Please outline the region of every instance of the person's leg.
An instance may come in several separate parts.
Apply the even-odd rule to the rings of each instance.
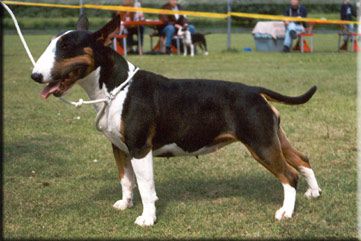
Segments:
[[[348,24],[350,25],[347,25],[348,32],[351,33],[355,32],[354,25],[352,24]],[[353,37],[352,36],[349,38],[351,42],[352,40],[353,42]]]
[[[344,37],[344,43],[347,43],[349,39],[348,32],[349,34],[349,25],[343,25],[343,31],[341,31],[345,34]]]
[[[303,25],[299,24],[295,24],[294,30],[295,30],[297,34],[299,34],[306,31],[305,30],[305,29]]]
[[[188,26],[189,31],[193,34],[197,31],[196,30],[194,26],[194,25],[191,24],[189,25]]]
[[[141,42],[141,46],[143,47],[144,39],[144,26],[140,26],[140,34],[139,38]]]
[[[292,40],[293,42],[292,36],[291,36],[294,31],[295,33],[294,27],[295,29],[295,24],[292,22],[291,22],[287,25],[285,33],[284,46],[284,50],[285,52],[289,52],[290,49],[292,45]]]
[[[143,54],[143,48],[144,32],[144,26],[139,26],[137,27],[136,27],[137,43],[137,51],[140,55]]]
[[[162,30],[163,35],[164,33],[166,38],[165,43],[167,53],[170,53],[170,51],[172,39],[174,35],[175,31],[175,27],[173,25],[169,24]]]
[[[349,34],[353,31],[353,25],[344,25],[343,27],[344,29],[343,34],[344,32],[344,42],[342,46],[341,45],[340,50],[344,50],[347,51],[348,49],[348,43],[351,39],[352,42],[352,36],[351,38]]]
[[[130,52],[130,53],[134,51],[133,46],[137,45],[136,44],[135,37],[137,35],[137,31],[136,28],[128,28],[127,31],[127,46],[128,50],[126,50]]]

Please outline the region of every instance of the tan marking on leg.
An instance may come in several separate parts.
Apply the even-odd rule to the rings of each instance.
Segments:
[[[139,159],[144,158],[153,148],[153,139],[156,134],[156,128],[154,124],[149,128],[148,134],[145,145],[144,146],[140,151],[138,154],[138,157],[135,158]]]
[[[125,142],[125,122],[122,118],[121,120],[120,123],[120,131],[121,141],[124,142]]]
[[[153,145],[153,139],[156,134],[156,128],[154,123],[150,128],[149,131],[146,143],[149,148],[151,148],[148,150],[151,150]]]
[[[269,165],[259,156],[255,150],[253,150],[253,148],[248,145],[245,145],[255,160],[256,160],[262,165],[269,171],[274,175],[276,175],[276,172],[274,172],[273,168]]]
[[[263,159],[254,149],[247,145],[246,146],[254,158],[280,180],[281,183],[286,184],[290,184],[293,186],[297,184],[298,175],[297,171],[293,168],[287,163],[283,154],[281,150],[280,145],[277,140],[273,145],[266,149],[262,150]]]
[[[319,197],[322,190],[319,187],[314,173],[308,160],[308,158],[293,148],[287,139],[287,138],[283,130],[283,129],[280,128],[278,134],[282,147],[282,152],[283,152],[287,162],[293,167],[299,171],[305,178],[307,182],[308,186],[308,188],[305,194],[307,198],[315,198]]]
[[[127,155],[123,152],[117,147],[113,144],[112,143],[113,152],[115,159],[116,164],[118,169],[118,177],[120,181],[123,178],[124,174],[124,168],[126,164],[127,159]]]
[[[293,214],[296,198],[296,190],[298,179],[298,172],[287,163],[282,151],[280,141],[276,132],[272,140],[272,144],[266,147],[259,146],[255,149],[247,145],[247,147],[255,158],[257,160],[273,174],[282,184],[284,191],[284,199],[282,207],[276,211],[275,216],[276,220],[281,220],[285,218],[291,218]]]
[[[281,144],[282,151],[285,157],[287,162],[293,167],[297,169],[299,172],[300,168],[300,167],[304,167],[311,168],[310,164],[307,158],[292,147],[287,138],[282,128],[280,128],[278,132],[278,136]]]

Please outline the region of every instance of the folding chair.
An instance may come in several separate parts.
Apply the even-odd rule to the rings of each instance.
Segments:
[[[359,44],[358,43],[360,40],[361,34],[360,34],[356,32],[348,32],[342,31],[338,33],[338,51],[340,51],[342,39],[343,37],[347,36],[352,38],[352,51],[355,52],[359,52],[360,50]]]
[[[301,52],[302,53],[312,53],[314,50],[314,33],[311,31],[313,31],[314,23],[309,23],[309,26],[306,28],[304,32],[298,34],[298,43],[294,48],[294,50],[297,50]],[[308,44],[307,38],[309,38],[309,43],[311,44]]]
[[[120,22],[119,33],[114,36],[113,41],[113,47],[116,52],[121,55],[126,56],[127,56],[127,34],[123,33],[125,32],[125,28],[123,23],[122,21]],[[122,42],[123,44],[123,46],[119,43]]]
[[[113,46],[115,51],[119,54],[125,56],[127,56],[127,35],[125,34],[116,34],[113,40]],[[120,43],[121,39],[123,43],[123,47]]]

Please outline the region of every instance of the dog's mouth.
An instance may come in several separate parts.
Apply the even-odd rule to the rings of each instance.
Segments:
[[[70,89],[75,82],[71,75],[73,74],[70,74],[72,73],[68,74],[66,78],[55,81],[49,82],[42,91],[41,94],[41,96],[45,99],[47,99],[50,95],[54,95],[56,97],[60,97],[69,89]]]
[[[55,80],[48,83],[43,90],[42,89],[41,96],[45,99],[47,99],[50,95],[54,95],[56,97],[61,97],[65,92],[71,88],[74,84],[82,75],[85,69],[81,68],[74,68],[70,71],[67,71],[67,73],[61,77],[55,78]]]
[[[56,97],[60,97],[64,92],[70,88],[70,85],[68,85],[64,84],[68,81],[65,80],[61,80],[59,81],[48,83],[46,87],[42,90],[41,95],[44,99],[46,99],[52,94]]]

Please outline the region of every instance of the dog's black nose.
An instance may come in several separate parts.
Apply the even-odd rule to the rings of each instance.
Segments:
[[[35,81],[39,83],[42,83],[43,79],[43,75],[39,73],[32,73],[31,78]]]

